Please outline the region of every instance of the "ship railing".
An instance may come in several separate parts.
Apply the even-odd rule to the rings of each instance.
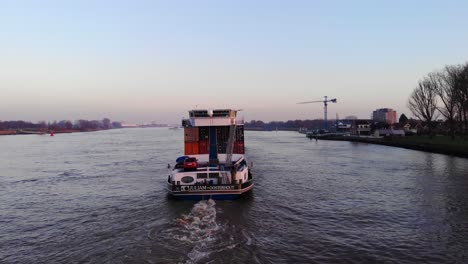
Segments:
[[[173,192],[174,191],[186,191],[185,188],[190,191],[202,191],[206,190],[207,191],[228,190],[238,190],[242,188],[240,184],[208,184],[188,185],[178,185],[172,184],[171,188]]]
[[[200,184],[184,184],[182,185],[174,183],[176,182],[169,183],[172,190],[173,191],[182,191],[187,190],[184,188],[188,188],[186,189],[191,191],[204,190],[208,191],[227,190],[237,190],[242,189],[242,185],[252,181],[252,178],[250,178],[246,181],[241,180],[243,179],[237,180],[236,179],[235,183],[227,183],[211,184],[207,182],[208,183]]]

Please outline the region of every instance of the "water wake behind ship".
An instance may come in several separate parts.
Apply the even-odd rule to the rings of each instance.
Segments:
[[[183,214],[179,219],[178,217],[175,221],[178,227],[178,234],[174,235],[174,238],[181,241],[185,241],[193,243],[200,243],[212,241],[217,231],[219,231],[221,228],[216,221],[216,214],[215,201],[210,199],[198,202],[194,205],[189,214]]]
[[[189,213],[180,215],[180,217],[176,218],[165,231],[156,236],[172,245],[172,249],[166,248],[180,255],[179,263],[205,263],[209,258],[212,253],[221,251],[225,249],[229,241],[224,241],[223,235],[225,227],[217,221],[217,213],[215,201],[210,199],[201,201],[194,204]],[[164,248],[168,245],[162,245]]]
[[[216,214],[215,201],[210,199],[211,200],[201,201],[195,204],[189,214],[184,214],[179,218],[175,219],[176,223],[180,228],[174,238],[182,242],[184,242],[192,246],[191,251],[187,253],[188,260],[184,263],[197,263],[208,257],[214,248],[219,232],[222,232],[222,227],[216,221]]]

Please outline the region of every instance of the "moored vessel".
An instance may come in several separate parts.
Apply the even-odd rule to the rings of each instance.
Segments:
[[[237,118],[238,110],[226,109],[218,109],[214,110],[189,110],[189,118],[182,121],[182,125],[184,129],[185,155],[177,158],[176,164],[172,169],[167,181],[167,187],[170,195],[176,198],[197,200],[204,199],[235,199],[250,191],[254,185],[252,174],[245,157],[244,132],[244,121]]]

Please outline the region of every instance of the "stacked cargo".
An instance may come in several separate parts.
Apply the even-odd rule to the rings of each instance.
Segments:
[[[209,128],[207,127],[199,127],[199,154],[209,154]]]
[[[206,140],[207,142],[209,139],[209,127],[199,127],[199,140],[202,141]]]
[[[229,140],[229,137],[230,127],[221,127],[217,130],[219,130],[217,141],[218,145],[218,153],[222,153],[225,154],[227,150],[227,144]]]
[[[185,134],[184,136],[185,142],[198,142],[199,140],[199,128],[197,127],[187,127],[185,128],[184,129]]]
[[[242,126],[237,126],[236,129],[236,141],[244,141],[244,127]]]
[[[209,127],[184,127],[185,155],[209,154],[209,149],[210,145],[209,140]],[[220,126],[215,128],[215,132],[217,145],[217,152],[221,154],[225,154],[226,153],[228,138],[229,140],[229,126]],[[243,126],[238,126],[236,129],[236,140],[235,138],[233,153],[236,154],[245,154],[244,143],[244,131]]]
[[[199,144],[199,154],[209,154],[209,141],[207,140],[200,140],[198,144]]]
[[[234,146],[234,148],[233,153],[238,154],[245,154],[244,145],[244,141],[242,141],[238,140],[240,141],[235,141]]]
[[[185,142],[185,155],[194,155],[199,154],[199,146],[198,142]]]
[[[216,133],[217,151],[219,153],[226,153],[226,148],[228,140],[229,134],[229,128],[228,126],[224,126],[222,127],[216,127]]]
[[[197,127],[187,127],[185,128],[184,129],[184,133],[185,151],[185,155],[194,155],[199,154],[199,128]]]
[[[238,154],[245,154],[244,141],[244,127],[242,126],[237,126],[236,131],[236,140],[235,140],[233,153]]]

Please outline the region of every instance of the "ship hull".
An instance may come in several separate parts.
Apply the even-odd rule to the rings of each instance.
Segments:
[[[170,197],[181,200],[205,200],[209,199],[220,200],[233,200],[238,199],[247,194],[251,191],[254,185],[253,181],[249,181],[241,185],[241,189],[229,190],[215,190],[217,191],[210,190],[197,190],[189,188],[185,190],[176,190],[172,184],[168,184],[168,193]],[[196,189],[201,189],[199,188],[205,186],[196,186]]]

